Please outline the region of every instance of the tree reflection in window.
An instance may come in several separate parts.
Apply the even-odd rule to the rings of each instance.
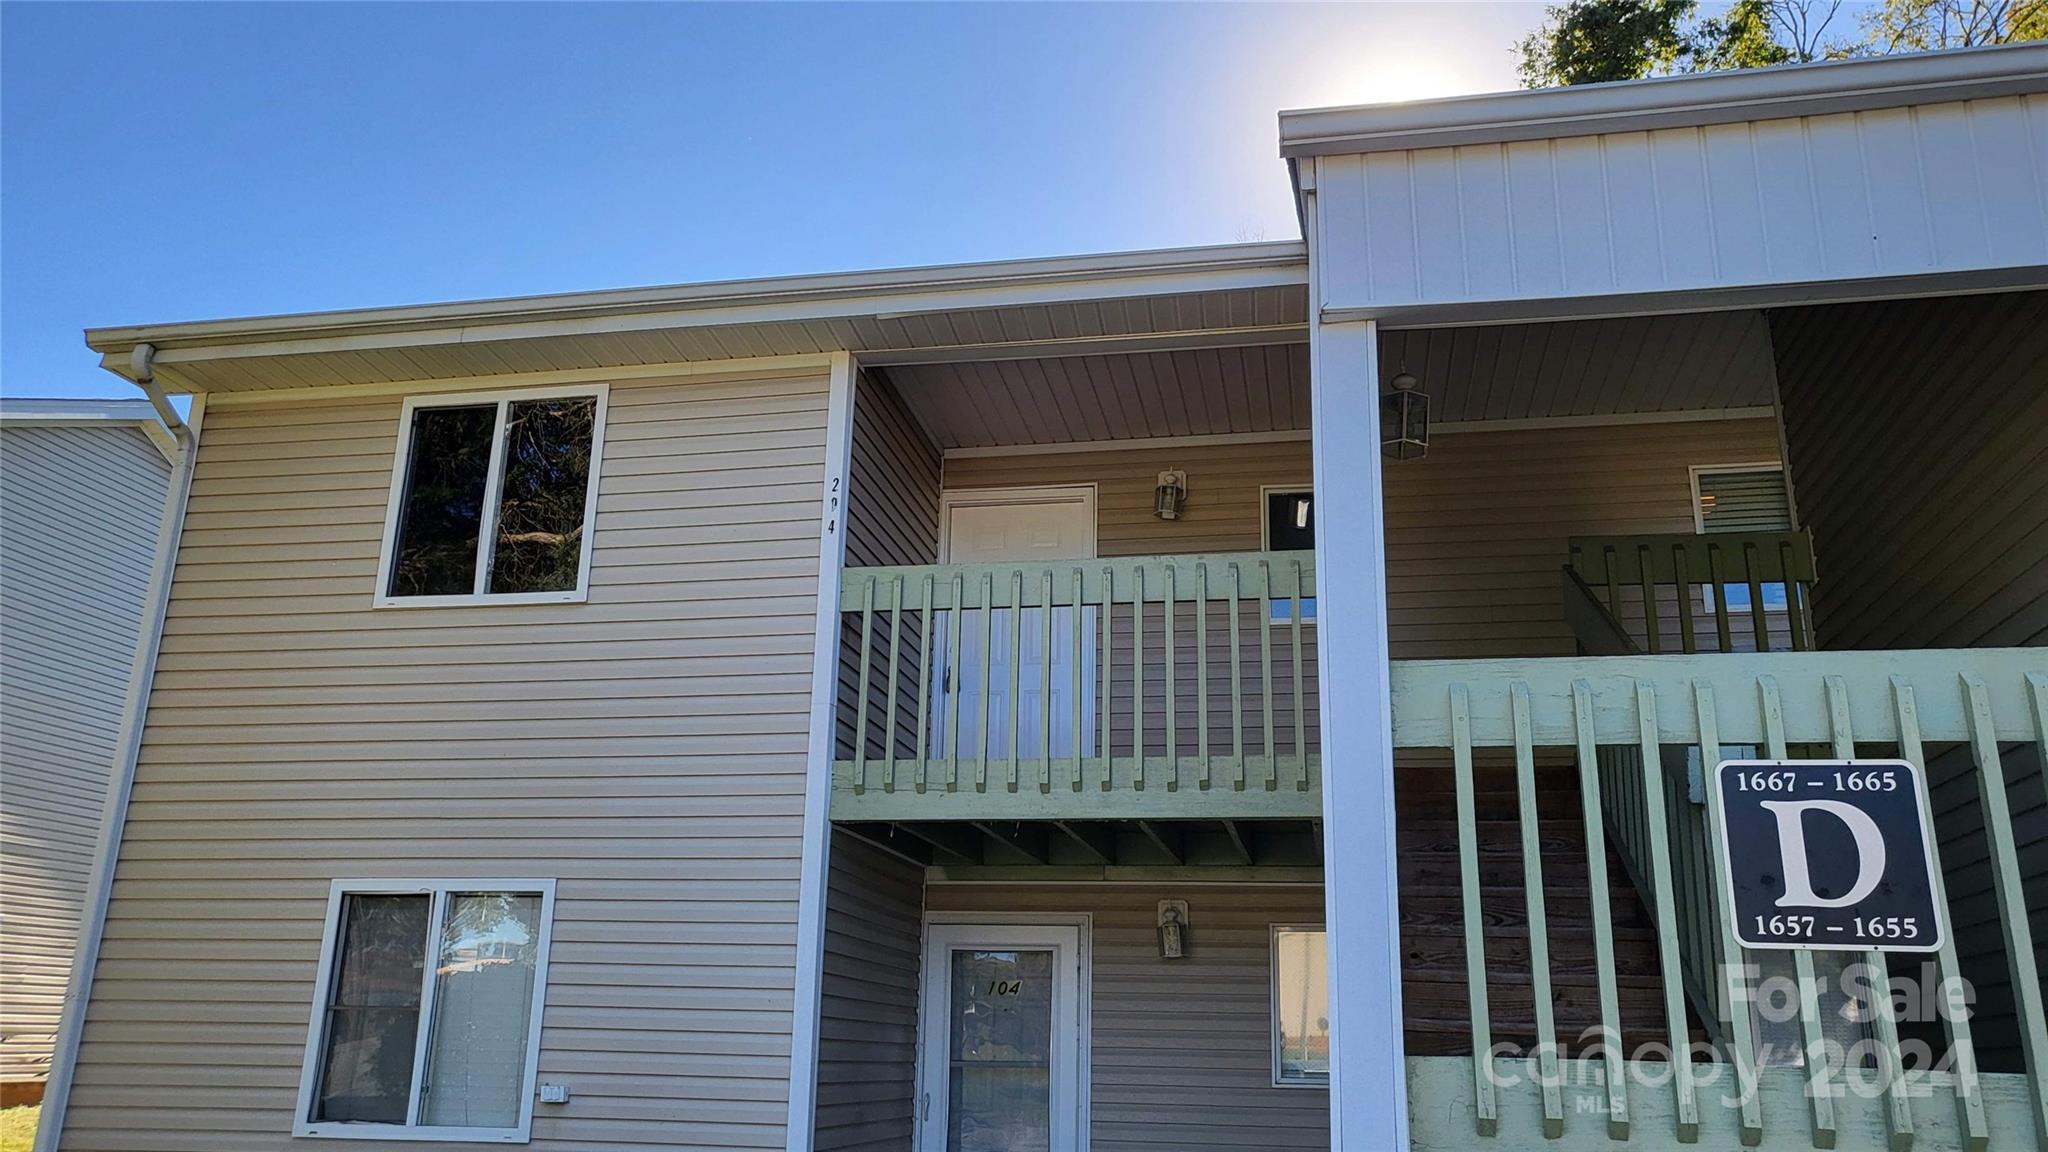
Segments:
[[[497,407],[493,405],[425,408],[415,410],[410,440],[410,460],[388,592],[391,596],[466,595],[474,591],[475,569]]]
[[[596,407],[594,397],[574,397],[512,402],[507,412],[504,466],[489,588],[492,593],[544,592],[574,589],[578,582]]]

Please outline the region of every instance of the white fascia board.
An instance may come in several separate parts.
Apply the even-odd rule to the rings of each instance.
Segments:
[[[1859,60],[1806,64],[1400,103],[1285,111],[1278,116],[1282,157],[1398,151],[1818,115],[2048,91],[2048,44],[2034,43],[1908,54]]]
[[[719,282],[690,285],[185,323],[87,329],[87,346],[109,356],[103,365],[120,372],[119,358],[137,343],[155,344],[158,364],[249,356],[295,354],[668,328],[870,316],[897,316],[968,309],[1270,286],[1306,285],[1306,249],[1297,241]]]

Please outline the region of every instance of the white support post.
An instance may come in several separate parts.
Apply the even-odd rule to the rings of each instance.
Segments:
[[[1331,1152],[1409,1152],[1397,893],[1397,870],[1376,325],[1371,321],[1321,324],[1317,221],[1312,180],[1302,199],[1310,252],[1310,346],[1316,541],[1325,884],[1331,1035]]]
[[[813,1146],[824,954],[824,922],[830,846],[829,805],[835,748],[840,624],[838,592],[844,560],[856,366],[849,352],[836,353],[831,362],[820,521],[820,541],[811,707],[799,888],[786,1152],[809,1152]]]

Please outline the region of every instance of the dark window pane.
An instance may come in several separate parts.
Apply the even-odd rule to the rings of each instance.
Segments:
[[[430,899],[425,895],[347,895],[344,899],[327,1019],[320,1090],[310,1119],[317,1122],[348,1121],[404,1123],[407,1117],[426,952]]]
[[[1313,550],[1315,541],[1312,494],[1305,492],[1273,492],[1267,494],[1268,545],[1274,551]]]
[[[594,397],[518,401],[509,405],[506,450],[490,587],[493,593],[564,591],[577,587],[584,533],[588,530],[584,520],[596,411]]]
[[[458,595],[473,593],[482,513],[496,417],[496,405],[418,409],[414,412],[407,476],[388,593],[393,596]]]

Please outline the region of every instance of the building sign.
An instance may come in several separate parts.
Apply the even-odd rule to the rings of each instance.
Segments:
[[[1924,807],[1918,769],[1902,760],[1851,760],[1843,761],[1725,761],[1717,767],[1716,781],[1723,817],[1719,849],[1736,940],[1747,948],[1932,952],[1940,947],[1940,922],[1935,903],[1929,814]]]

